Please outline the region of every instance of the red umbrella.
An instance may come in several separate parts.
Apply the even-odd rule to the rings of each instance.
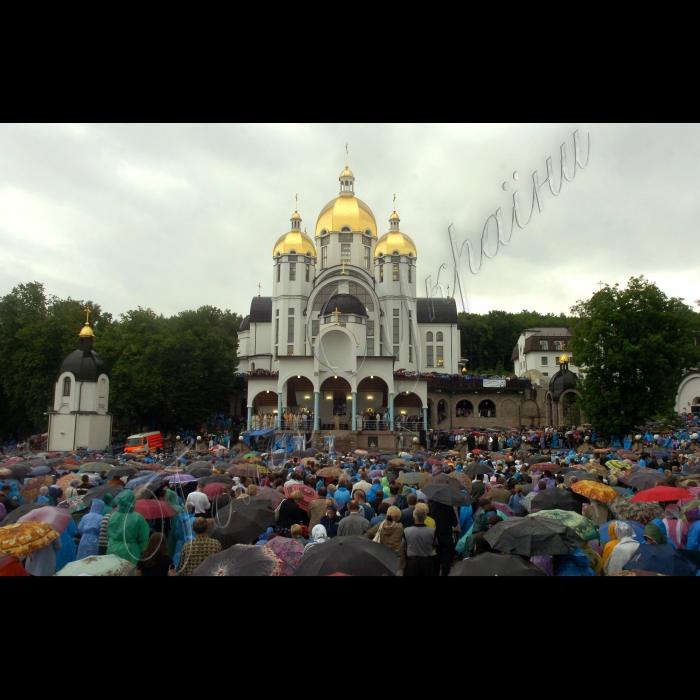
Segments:
[[[136,501],[135,507],[135,511],[141,514],[145,519],[149,520],[172,516],[176,514],[176,511],[165,501],[150,499],[142,499]]]
[[[205,486],[204,491],[208,498],[210,499],[214,498],[220,494],[224,489],[224,484],[219,482],[213,482],[215,483],[210,483]]]
[[[482,450],[478,448],[476,448],[472,450],[473,455],[474,454],[481,454],[482,452]]]
[[[666,486],[658,486],[644,491],[640,491],[631,498],[631,502],[654,502],[675,501],[685,499],[690,499],[694,498],[693,494],[686,489]]]
[[[307,512],[309,503],[319,497],[318,494],[310,487],[303,484],[297,484],[284,489],[285,496],[289,498],[294,491],[301,491],[303,495],[302,501],[298,502],[298,507]]]
[[[532,466],[538,471],[542,472],[547,470],[552,471],[559,471],[563,468],[560,464],[550,463],[538,463]]]

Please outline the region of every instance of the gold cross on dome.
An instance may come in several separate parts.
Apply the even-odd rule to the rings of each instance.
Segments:
[[[261,295],[261,283],[258,284],[259,290],[258,297],[262,296]]]
[[[342,271],[341,274],[344,275],[346,274],[345,269],[345,262],[343,259],[341,262],[342,267]]]
[[[335,309],[331,314],[332,315],[334,315],[336,320],[334,325],[338,326],[339,324],[338,320],[340,313],[337,307],[337,305]]]
[[[89,325],[89,317],[91,312],[90,308],[86,306],[84,310],[86,313],[86,325]]]
[[[603,289],[602,288],[604,284],[602,281],[599,281],[598,283],[599,287],[599,291]]]
[[[450,286],[448,283],[447,288],[447,296],[448,300],[450,297],[449,293],[450,287]]]

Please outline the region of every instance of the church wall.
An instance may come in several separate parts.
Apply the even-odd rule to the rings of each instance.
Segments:
[[[676,405],[675,410],[679,413],[686,412],[690,412],[694,403],[694,399],[700,398],[700,372],[694,372],[684,377],[680,384],[676,399]]]
[[[77,415],[76,430],[76,449],[85,448],[92,450],[104,450],[110,443],[111,416],[86,415],[80,414]]]
[[[76,419],[75,414],[49,414],[49,436],[48,451],[71,451],[74,449],[73,438]]]
[[[55,386],[53,409],[63,414],[69,413],[73,410],[77,395],[77,390],[75,378],[73,374],[69,372],[65,372],[60,375]],[[63,388],[65,378],[70,378],[71,381],[70,396],[63,396]]]
[[[84,411],[97,411],[97,382],[82,382],[79,389],[80,401],[80,405],[79,410]]]
[[[455,324],[426,324],[420,323],[418,327],[421,340],[421,372],[442,372],[448,374],[455,374],[459,372],[460,346],[459,330]],[[443,346],[443,353],[444,367],[437,367],[437,346]],[[433,349],[433,363],[431,367],[427,365],[428,356],[427,349],[430,345]],[[443,341],[439,342],[435,340],[438,332],[443,332]],[[427,341],[427,335],[430,331],[433,335],[433,341]]]

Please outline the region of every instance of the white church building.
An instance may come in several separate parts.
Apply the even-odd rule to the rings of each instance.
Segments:
[[[457,309],[454,299],[420,299],[417,295],[417,248],[411,237],[401,231],[399,214],[394,209],[381,229],[370,207],[355,195],[355,177],[346,165],[339,177],[340,194],[325,205],[318,216],[313,234],[307,233],[298,210],[291,215],[291,229],[278,237],[272,248],[272,297],[255,296],[239,330],[239,371],[245,373],[248,384],[248,430],[261,424],[279,429],[298,424],[299,416],[308,416],[307,428],[359,431],[367,417],[381,412],[392,431],[400,418],[411,417],[419,429],[427,429],[428,382],[420,373],[433,372],[455,375],[459,372],[460,344]]]

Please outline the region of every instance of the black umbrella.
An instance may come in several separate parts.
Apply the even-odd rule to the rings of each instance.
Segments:
[[[298,576],[321,576],[339,573],[357,576],[396,576],[398,569],[399,555],[387,547],[362,536],[347,536],[345,537],[336,537],[324,543],[312,546],[302,557],[293,575]]]
[[[487,552],[457,563],[450,572],[449,576],[547,576],[544,571],[518,555],[504,555]]]
[[[651,472],[637,470],[632,472],[626,479],[627,485],[641,491],[650,489],[655,486],[657,481],[659,481],[666,484],[666,477],[664,473],[649,471]]]
[[[33,510],[48,505],[45,503],[38,503],[34,502],[29,504],[20,506],[6,516],[0,524],[2,526],[12,524],[17,522],[19,518]]]
[[[8,465],[3,465],[2,468],[9,470],[14,478],[21,480],[27,477],[33,468],[33,466],[25,462],[19,462]]]
[[[141,484],[133,489],[135,495],[137,500],[148,499],[156,499],[158,492],[166,486],[166,481],[158,479],[145,484]],[[197,483],[195,482],[186,482],[189,483]]]
[[[186,473],[196,478],[208,477],[212,475],[212,470],[208,468],[201,467],[197,467],[193,469],[188,469]]]
[[[101,500],[102,496],[106,493],[110,493],[115,498],[124,490],[124,486],[114,485],[106,485],[94,487],[87,492],[82,498],[85,505],[89,507],[94,499],[97,498]]]
[[[527,457],[524,461],[525,464],[530,465],[541,463],[549,462],[549,457],[542,455],[534,455],[536,456]]]
[[[134,467],[125,465],[123,466],[115,466],[109,469],[104,478],[118,478],[126,476],[126,477],[131,476],[136,474],[140,471]]]
[[[494,471],[493,467],[486,463],[478,462],[472,462],[463,469],[464,472],[469,475],[480,475],[488,473]]]
[[[309,456],[306,450],[298,450],[290,452],[286,456],[286,458],[305,458]]]
[[[430,479],[430,483],[437,484],[445,484],[458,491],[461,492],[463,486],[455,479],[450,477],[450,475],[441,472],[435,475]]]
[[[496,524],[487,531],[484,538],[494,550],[526,556],[568,554],[585,544],[583,539],[578,536],[573,530],[560,521],[548,518],[521,518],[513,516],[506,521]]]
[[[585,498],[574,493],[568,489],[552,488],[548,488],[540,491],[534,497],[531,502],[531,509],[549,510],[558,509],[572,511],[582,515],[582,507],[584,503],[589,502]]]
[[[467,506],[471,505],[472,500],[470,495],[454,488],[450,485],[430,482],[423,487],[420,491],[430,500],[450,506]]]
[[[687,558],[671,544],[661,545],[640,545],[629,561],[623,568],[628,571],[638,569],[671,576],[696,576],[697,566]]]
[[[216,554],[211,555],[190,575],[197,576],[270,576],[276,565],[275,558],[261,547],[236,544]]]
[[[227,474],[216,474],[211,476],[199,479],[200,482],[204,484],[217,483],[222,483],[232,485],[236,482]]]
[[[186,472],[190,474],[193,469],[202,468],[211,469],[211,463],[203,460],[197,460],[186,467]]]
[[[211,533],[211,537],[220,541],[224,549],[236,544],[249,544],[253,542],[270,527],[275,526],[275,510],[271,507],[269,499],[254,497],[245,497],[236,499],[218,511],[214,520],[214,527]]]

